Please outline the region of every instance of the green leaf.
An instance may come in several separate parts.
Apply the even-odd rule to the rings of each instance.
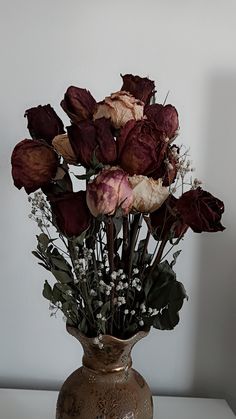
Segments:
[[[175,280],[171,285],[168,296],[168,304],[162,309],[158,315],[153,317],[153,327],[163,330],[172,330],[179,322],[179,312],[183,305],[184,300],[187,296],[183,284]]]
[[[80,246],[83,245],[85,239],[88,231],[88,229],[86,230],[85,231],[81,233],[81,235],[76,237],[74,241],[76,243],[74,244]]]
[[[75,177],[80,180],[89,180],[91,176],[92,176],[97,172],[94,169],[90,168],[85,174],[81,175],[76,175],[74,174]]]
[[[39,234],[41,235],[36,236],[38,241],[38,246],[39,250],[45,251],[47,248],[50,241],[49,237],[44,233]]]
[[[168,262],[164,260],[164,262],[157,265],[154,270],[150,269],[150,271],[147,275],[145,283],[144,290],[146,297],[150,296],[159,292],[159,289],[168,283],[168,281],[176,279],[176,275],[175,273],[171,268]]]
[[[115,236],[117,237],[121,230],[123,223],[123,218],[121,217],[113,217],[112,219],[115,229]]]
[[[39,263],[41,262],[37,263],[42,266],[43,268],[44,266],[44,269],[48,270],[46,271],[51,271],[51,269],[44,263]]]
[[[54,256],[54,254],[51,258],[52,263],[54,266],[55,267],[61,270],[66,271],[70,273],[71,273],[71,267],[64,257],[61,255]]]
[[[43,295],[46,299],[51,301],[52,299],[52,289],[47,280],[46,280],[44,284],[43,292],[42,293]]]
[[[173,268],[173,267],[176,263],[178,257],[182,251],[183,250],[180,250],[176,251],[173,255],[173,260],[170,264],[171,268]]]
[[[34,256],[42,261],[44,261],[44,259],[40,254],[40,253],[36,251],[32,251],[32,253]]]
[[[69,283],[73,281],[73,279],[69,274],[69,273],[55,269],[52,268],[51,271],[54,276],[57,280],[58,281],[63,284]]]

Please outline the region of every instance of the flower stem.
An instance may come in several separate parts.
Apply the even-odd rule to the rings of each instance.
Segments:
[[[129,256],[128,275],[128,282],[130,282],[131,274],[133,263],[133,259],[135,246],[137,241],[137,234],[138,232],[140,227],[139,223],[140,223],[141,214],[136,214],[135,216],[134,214],[134,219],[131,228],[131,236],[129,250]]]

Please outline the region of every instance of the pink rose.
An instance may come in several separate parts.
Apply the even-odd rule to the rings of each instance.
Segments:
[[[91,213],[96,217],[100,215],[113,215],[119,207],[122,209],[123,214],[128,214],[132,208],[133,200],[133,192],[128,180],[128,174],[118,167],[112,167],[107,169],[103,169],[97,176],[94,180],[89,183],[87,187],[87,204],[89,208]]]

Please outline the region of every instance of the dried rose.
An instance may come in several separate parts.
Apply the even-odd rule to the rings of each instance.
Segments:
[[[128,214],[132,208],[133,200],[133,193],[130,185],[128,179],[128,175],[123,170],[118,167],[112,167],[107,169],[103,169],[92,182],[89,183],[87,187],[87,203],[90,210],[92,214],[96,217],[103,214],[112,215],[115,213],[118,208],[121,208],[124,214]]]
[[[92,119],[93,115],[96,110],[97,105],[96,101],[88,90],[81,88],[70,86],[67,90],[61,103],[61,106],[63,109],[74,123],[78,123],[80,121],[88,119]]]
[[[25,139],[18,143],[14,148],[11,159],[12,167],[12,174],[15,186],[19,189],[23,186],[28,194],[35,191],[39,188],[48,184],[56,174],[58,163],[58,159],[57,155],[53,150],[53,149],[41,141]]]
[[[62,122],[52,107],[48,104],[43,106],[39,105],[38,107],[31,108],[25,111],[25,115],[28,121],[28,126],[27,126],[31,136],[33,139],[44,140],[50,145],[52,141],[56,135],[64,133],[64,127]]]
[[[136,99],[130,94],[124,91],[118,91],[120,92],[112,93],[110,97],[106,97],[104,101],[98,104],[97,112],[94,115],[94,120],[103,117],[111,120],[113,126],[118,129],[122,127],[131,119],[138,120],[142,119],[143,115],[143,110],[144,106],[143,102]]]
[[[165,136],[163,132],[159,131],[154,123],[144,120],[138,122],[132,120],[127,123],[121,131],[117,140],[118,150],[118,162],[121,167],[131,175],[137,174],[141,174],[154,177],[156,173],[161,166],[165,157],[165,154],[168,144],[165,140]]]
[[[178,170],[179,149],[176,145],[170,146],[168,145],[167,149],[166,150],[164,159],[158,170],[156,170],[154,177],[155,179],[162,178],[163,182],[163,186],[167,186],[171,185],[174,181],[176,177]]]
[[[57,194],[49,199],[52,211],[55,217],[55,220],[59,230],[65,235],[69,237],[82,235],[81,234],[90,227],[92,217],[87,206],[86,201],[86,191],[80,191],[75,193],[73,192]]]
[[[121,89],[122,91],[126,91],[133,95],[136,98],[147,104],[149,103],[151,98],[155,93],[155,83],[149,79],[148,78],[144,78],[130,74],[125,74],[127,75],[121,76],[123,80],[123,84]]]
[[[198,189],[193,189],[185,193],[177,200],[176,207],[184,223],[188,225],[194,232],[200,233],[204,231],[209,232],[223,231],[225,228],[221,223],[221,217],[224,211],[224,203],[220,200],[212,195],[208,192],[201,189],[201,187],[196,188]]]
[[[157,124],[158,128],[166,133],[166,135],[169,139],[173,138],[176,134],[179,127],[178,113],[175,107],[169,104],[164,106],[160,104],[152,104],[154,105],[149,105],[145,107],[145,114],[149,120],[153,121]]]
[[[155,180],[141,175],[133,175],[135,176],[129,177],[129,181],[131,186],[133,190],[133,204],[132,209],[135,211],[145,213],[150,213],[158,209],[163,203],[167,199],[169,192],[168,188],[162,186],[162,179]]]
[[[53,139],[52,144],[57,153],[62,156],[67,163],[72,164],[76,164],[76,160],[77,160],[74,152],[72,148],[67,134],[62,134],[57,136]]]
[[[102,118],[93,122],[91,121],[82,121],[76,125],[73,124],[67,128],[69,140],[78,163],[80,163],[87,168],[91,167],[91,163],[95,154],[98,161],[105,164],[111,164],[115,162],[117,156],[116,145],[115,140],[111,132],[110,122],[106,118]]]
[[[150,214],[151,225],[155,233],[155,237],[159,240],[163,240],[167,235],[172,235],[172,238],[178,238],[183,235],[186,231],[188,227],[187,225],[183,223],[182,219],[178,215],[176,209],[176,203],[179,201],[173,195],[169,195],[169,196],[160,208],[154,212]]]

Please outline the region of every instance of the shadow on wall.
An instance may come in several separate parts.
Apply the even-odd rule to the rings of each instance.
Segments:
[[[223,224],[227,229],[222,233],[202,234],[200,239],[199,266],[199,284],[198,307],[196,319],[196,338],[195,347],[194,378],[192,385],[192,392],[197,396],[225,398],[236,412],[236,365],[235,361],[236,345],[235,327],[236,319],[236,306],[235,302],[236,290],[236,198],[235,190],[236,182],[235,162],[236,156],[236,70],[234,74],[220,73],[213,74],[209,82],[209,101],[206,105],[209,115],[206,128],[207,156],[207,165],[205,175],[207,182],[206,189],[225,202],[225,214],[223,218]]]

